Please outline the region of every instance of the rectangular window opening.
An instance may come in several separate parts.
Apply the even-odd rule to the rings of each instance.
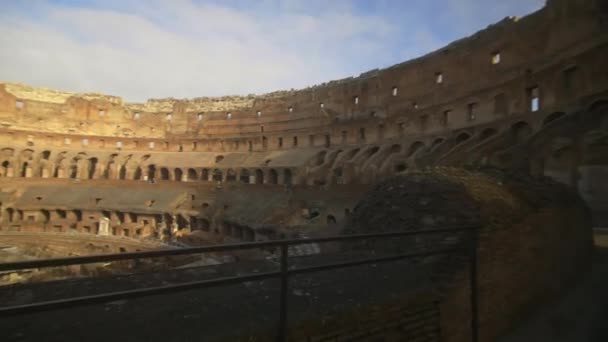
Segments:
[[[533,87],[528,90],[529,103],[529,107],[530,111],[535,112],[539,110],[540,108],[539,88],[537,87]]]
[[[441,72],[437,72],[436,74],[435,72],[435,80],[437,84],[439,84],[443,83],[443,74]]]
[[[492,53],[492,56],[491,61],[493,65],[496,65],[500,63],[501,61],[501,55],[499,51],[496,51]]]
[[[477,103],[470,103],[469,105],[468,103],[468,108],[467,117],[468,121],[473,121],[476,119]]]

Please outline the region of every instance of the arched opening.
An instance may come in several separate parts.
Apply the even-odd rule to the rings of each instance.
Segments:
[[[394,169],[395,173],[398,173],[406,171],[407,167],[408,166],[404,163],[397,163],[399,164],[395,164]]]
[[[155,165],[151,164],[153,165],[148,165],[147,170],[148,181],[154,181],[156,170],[156,169]]]
[[[328,214],[326,220],[328,225],[333,225],[337,223],[337,221],[335,217],[336,216],[334,216],[330,214],[329,216]]]
[[[316,159],[315,164],[318,166],[322,165],[324,163],[326,155],[327,155],[327,151],[321,151],[316,155]]]
[[[272,169],[270,169],[269,172],[269,176],[268,183],[271,184],[278,184],[278,175],[276,170]]]
[[[50,212],[47,210],[43,210],[45,209],[41,210],[41,213],[43,217],[43,223],[45,223],[49,222],[50,218]]]
[[[446,140],[443,138],[438,138],[433,141],[432,146],[431,148],[433,149],[443,143]]]
[[[197,219],[198,225],[198,227],[200,230],[208,232],[210,229],[210,221],[205,218],[199,218]]]
[[[23,162],[21,172],[21,177],[26,177],[28,165],[28,162]]]
[[[547,116],[543,121],[543,127],[556,120],[564,116],[566,114],[562,112],[556,112]]]
[[[137,167],[134,173],[133,179],[136,180],[141,180],[142,175],[142,171],[141,167]]]
[[[528,137],[532,135],[532,129],[530,125],[526,122],[522,121],[520,121],[511,126],[511,130],[512,136],[516,144],[517,143],[523,143]]]
[[[220,155],[219,155],[215,157],[215,163],[217,163],[221,162],[224,158],[224,156]]]
[[[229,182],[234,182],[238,179],[236,179],[236,174],[234,170],[232,169],[228,169],[226,175],[226,181]]]
[[[219,169],[214,169],[213,171],[212,180],[215,181],[222,181],[223,177],[222,171]]]
[[[169,178],[169,172],[167,168],[161,168],[160,171],[161,180],[168,180]]]
[[[62,219],[66,219],[67,215],[66,211],[64,210],[59,209],[57,210],[56,210],[58,217],[58,218]]]
[[[46,150],[41,153],[41,159],[48,160],[50,156],[50,151]]]
[[[349,151],[345,157],[345,161],[349,161],[355,157],[356,155],[360,150],[361,149],[357,148],[350,151]]]
[[[125,165],[121,165],[120,167],[119,174],[119,179],[121,180],[125,180],[126,178],[126,169]]]
[[[598,110],[602,108],[608,108],[608,100],[599,100],[594,102],[589,106],[588,111],[588,112],[592,112]]]
[[[182,181],[183,171],[179,168],[175,168],[174,171],[175,181]]]
[[[193,181],[191,180],[196,180],[198,179],[196,170],[192,168],[189,168],[187,174],[188,180]]]
[[[14,216],[15,210],[12,208],[7,208],[6,210],[8,218],[8,222],[13,222],[15,217]]]
[[[88,175],[88,179],[93,179],[96,169],[98,161],[98,159],[94,157],[89,159],[89,166]]]
[[[379,151],[379,147],[378,146],[374,146],[366,151],[366,159],[370,158],[372,156]]]
[[[73,210],[73,213],[77,222],[83,221],[82,220],[82,211],[80,210]]]
[[[206,169],[202,169],[201,176],[201,180],[206,181],[209,179],[209,170],[205,168]]]
[[[8,169],[10,164],[9,161],[5,161],[1,163],[2,167],[2,176],[8,176]]]
[[[77,178],[77,165],[75,164],[71,164],[69,170],[69,178],[73,179]]]
[[[493,128],[485,128],[487,129],[483,130],[479,136],[479,141],[483,141],[493,136],[497,133],[497,130]]]
[[[464,131],[457,136],[455,142],[456,140],[456,145],[458,145],[466,141],[470,138],[470,135]]]
[[[284,172],[284,184],[288,185],[292,185],[293,181],[292,173],[291,169],[285,169]]]
[[[250,182],[250,173],[248,169],[241,169],[240,178],[240,182],[247,184]]]
[[[263,184],[264,182],[264,174],[262,170],[260,169],[256,169],[255,174],[255,184]]]
[[[420,142],[421,141],[417,141],[411,144],[409,149],[407,155],[408,158],[415,154],[418,150],[424,146],[424,143]]]

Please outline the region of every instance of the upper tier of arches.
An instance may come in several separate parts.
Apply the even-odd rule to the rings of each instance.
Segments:
[[[545,114],[575,104],[580,100],[607,91],[605,56],[608,52],[608,32],[602,12],[594,8],[595,1],[577,0],[562,12],[563,2],[553,1],[541,10],[523,18],[507,18],[467,38],[458,41],[425,56],[384,69],[367,72],[358,77],[335,81],[303,90],[279,92],[260,96],[205,98],[186,100],[167,99],[151,100],[144,104],[126,104],[118,97],[83,95],[43,96],[45,91],[0,83],[0,115],[3,127],[17,135],[21,132],[40,132],[46,136],[35,140],[51,140],[53,144],[78,144],[95,147],[140,150],[199,151],[234,149],[239,151],[274,150],[297,147],[364,143],[386,139],[399,135],[426,135],[471,128],[513,116]]]

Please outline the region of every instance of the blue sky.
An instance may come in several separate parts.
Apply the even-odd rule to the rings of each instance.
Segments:
[[[79,92],[100,92],[121,96],[127,101],[141,101],[153,97],[187,97],[261,93],[282,89],[301,88],[331,80],[357,75],[370,69],[386,67],[430,52],[455,40],[471,34],[507,16],[522,16],[543,7],[544,0],[239,0],[109,0],[103,1],[65,0],[41,1],[1,1],[0,13],[0,80],[21,82]]]

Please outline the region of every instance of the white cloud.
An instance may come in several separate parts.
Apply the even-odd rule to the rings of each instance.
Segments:
[[[166,1],[110,0],[87,8],[62,7],[41,2],[33,3],[28,14],[24,11],[12,11],[11,15],[0,15],[0,80],[16,81],[74,91],[94,91],[121,96],[129,101],[141,101],[151,97],[189,97],[213,95],[259,93],[282,89],[297,88],[358,74],[362,68],[380,67],[396,55],[405,58],[412,58],[446,43],[423,26],[407,31],[408,23],[392,21],[385,17],[368,14],[358,14],[350,0],[323,1],[267,0],[255,6],[246,1],[250,8],[225,6],[224,2],[199,4],[186,0]],[[408,34],[407,46],[394,47],[402,36]]]

